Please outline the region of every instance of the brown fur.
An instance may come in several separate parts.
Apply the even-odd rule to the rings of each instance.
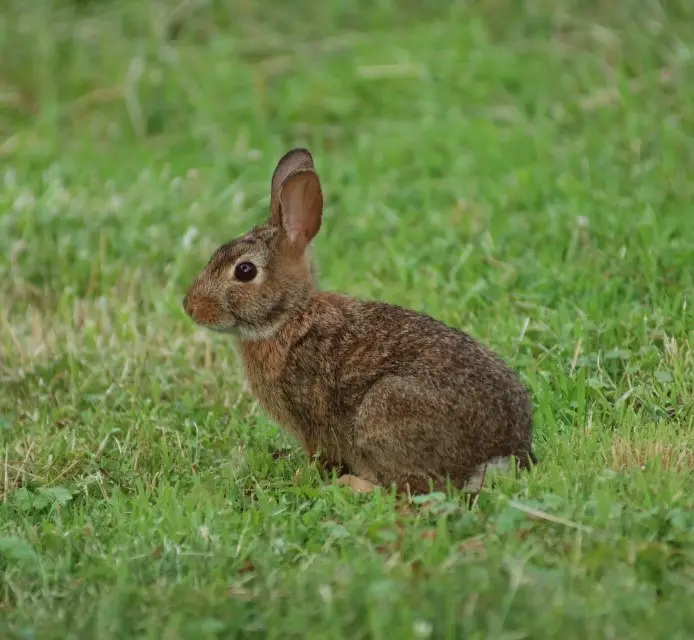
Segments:
[[[308,245],[320,228],[323,201],[320,185],[308,150],[292,150],[281,159],[272,179],[270,221],[219,249],[193,283],[184,300],[184,308],[196,323],[237,336],[251,389],[270,416],[294,435],[311,456],[318,455],[325,468],[355,474],[373,483],[418,492],[444,487],[447,480],[461,488],[480,464],[499,456],[515,456],[522,467],[535,460],[532,451],[532,409],[528,393],[515,374],[499,357],[461,331],[455,330],[424,314],[381,302],[367,302],[317,290]],[[259,268],[256,279],[245,284],[234,279],[234,264],[249,259]]]

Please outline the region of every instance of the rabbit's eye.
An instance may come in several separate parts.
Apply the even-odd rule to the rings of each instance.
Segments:
[[[257,268],[253,263],[249,262],[240,262],[235,268],[234,275],[236,279],[242,282],[250,282],[256,277],[257,273]]]

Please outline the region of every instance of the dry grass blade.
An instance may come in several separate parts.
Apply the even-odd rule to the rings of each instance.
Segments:
[[[694,451],[685,443],[669,443],[653,439],[653,440],[638,441],[619,436],[613,439],[611,450],[611,467],[618,469],[627,469],[642,468],[658,459],[661,471],[674,471],[678,473],[685,473],[694,469]]]
[[[582,531],[588,533],[593,533],[594,529],[591,527],[577,523],[563,517],[553,515],[538,509],[513,500],[508,501],[509,506],[527,514],[532,518],[549,522]]]
[[[9,490],[9,485],[8,462],[8,445],[5,446],[4,467],[4,474],[3,497],[3,502],[7,502]]]

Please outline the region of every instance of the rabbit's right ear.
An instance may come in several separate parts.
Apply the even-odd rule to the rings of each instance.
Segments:
[[[288,177],[295,173],[308,170],[314,171],[313,159],[311,154],[306,148],[295,148],[286,153],[279,161],[272,177],[271,186],[271,202],[270,223],[276,226],[281,226],[282,222],[282,217],[280,195],[282,187]]]

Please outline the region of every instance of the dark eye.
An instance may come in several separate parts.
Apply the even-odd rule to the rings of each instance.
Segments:
[[[250,282],[256,277],[257,273],[257,268],[253,263],[249,262],[240,262],[235,268],[234,274],[236,279],[242,282]]]

